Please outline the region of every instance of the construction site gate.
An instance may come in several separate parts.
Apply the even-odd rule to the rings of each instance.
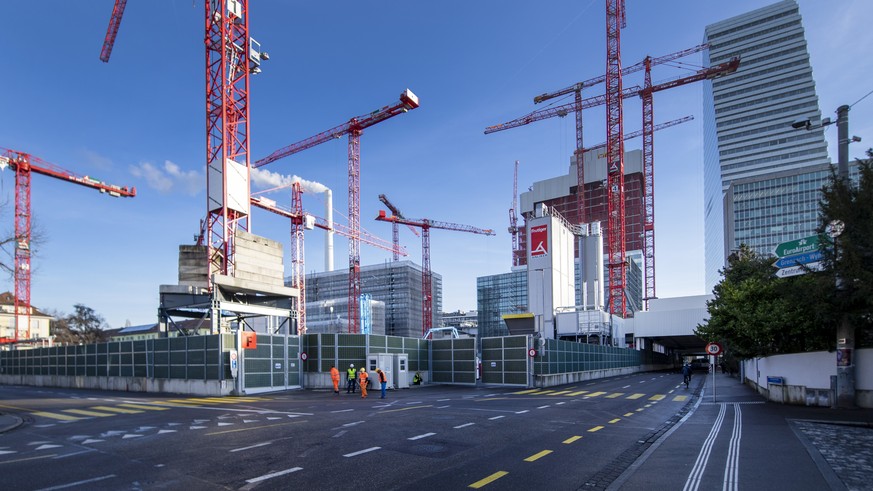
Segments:
[[[432,341],[430,347],[431,351],[430,356],[432,363],[431,382],[443,384],[475,385],[477,376],[477,362],[475,338],[451,338],[449,339],[437,339]]]
[[[300,337],[296,335],[257,333],[256,338],[257,347],[253,349],[243,349],[242,334],[238,332],[237,343],[240,362],[237,378],[239,394],[251,394],[300,388],[302,377],[302,364],[300,346]]]
[[[482,356],[482,383],[489,384],[527,387],[532,385],[533,363],[531,353],[533,348],[531,336],[508,336],[504,337],[481,338]]]

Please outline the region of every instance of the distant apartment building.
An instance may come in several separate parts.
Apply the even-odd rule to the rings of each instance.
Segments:
[[[24,316],[15,316],[15,296],[10,292],[0,293],[0,345],[11,345],[16,339],[16,327],[18,331],[17,341],[50,341],[50,323],[55,319],[31,306],[29,314],[29,325],[24,325]]]
[[[830,164],[804,31],[798,5],[794,0],[787,0],[706,26],[704,40],[710,46],[704,58],[712,66],[740,56],[740,68],[731,74],[704,83],[704,182],[705,286],[709,292],[720,279],[719,273],[730,253],[744,243],[763,253],[771,253],[779,243],[815,234],[821,187],[828,181]],[[792,122],[808,118],[812,123],[810,130],[792,128]]]

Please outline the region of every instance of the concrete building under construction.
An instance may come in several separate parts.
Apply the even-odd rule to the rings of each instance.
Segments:
[[[360,267],[361,291],[365,301],[361,302],[365,311],[369,306],[371,333],[408,337],[420,337],[422,333],[422,267],[409,261],[390,261],[382,264]],[[306,274],[306,292],[307,332],[344,333],[348,330],[347,308],[348,296],[348,272],[343,270]],[[442,276],[433,272],[432,294],[433,298],[433,326],[439,326],[442,309]]]

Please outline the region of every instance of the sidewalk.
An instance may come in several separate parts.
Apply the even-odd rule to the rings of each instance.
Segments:
[[[22,425],[23,421],[20,417],[10,414],[0,413],[0,434],[10,431]]]
[[[870,479],[873,474],[873,411],[865,409],[834,409],[783,405],[767,402],[751,388],[724,374],[709,375],[696,377],[692,383],[695,393],[694,408],[656,442],[607,489],[618,490],[681,489],[777,489],[818,490],[825,489],[852,490],[871,489]]]

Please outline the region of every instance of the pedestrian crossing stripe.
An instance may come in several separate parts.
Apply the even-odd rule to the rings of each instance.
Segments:
[[[607,396],[606,397],[606,398],[610,398],[612,399],[617,398],[625,394],[623,393],[614,393]]]
[[[550,394],[556,391],[552,390],[545,390],[547,391],[542,391],[537,394],[538,395]]]
[[[682,395],[678,395],[673,398],[674,403],[675,402],[680,402],[685,401],[688,397],[689,396]]]
[[[631,395],[626,398],[627,399],[633,400],[638,399],[646,395],[641,393],[636,393]]]
[[[47,412],[42,412],[38,411],[32,413],[33,415],[43,417],[60,420],[67,421],[76,421],[82,418],[69,415]]]
[[[570,396],[575,396],[587,393],[589,392],[585,390],[581,390],[583,391],[578,391],[567,394]]]
[[[128,409],[118,407],[100,406],[94,406],[89,409],[101,411],[106,411],[115,413],[132,414],[141,413],[144,411],[140,410]]]
[[[127,408],[147,410],[158,411],[162,411],[169,409],[165,407],[150,405],[136,404],[130,403],[126,403],[120,404],[118,406]]]
[[[513,394],[530,394],[534,393],[539,392],[540,389],[536,388],[537,389],[532,389],[514,392]]]
[[[587,395],[586,394],[585,398],[597,397],[605,394],[608,392],[597,391],[599,392],[594,392]]]
[[[560,395],[570,393],[568,392],[572,392],[570,390],[567,390],[563,391],[555,392],[551,394],[548,395],[553,396]]]
[[[604,428],[604,426],[596,426],[592,428],[586,431],[590,432],[596,432]]]
[[[76,409],[64,409],[63,412],[87,416],[98,417],[103,417],[114,416],[111,414],[100,412],[84,410]]]
[[[658,394],[651,396],[648,400],[654,401],[658,401],[663,400],[666,396],[662,394]]]

